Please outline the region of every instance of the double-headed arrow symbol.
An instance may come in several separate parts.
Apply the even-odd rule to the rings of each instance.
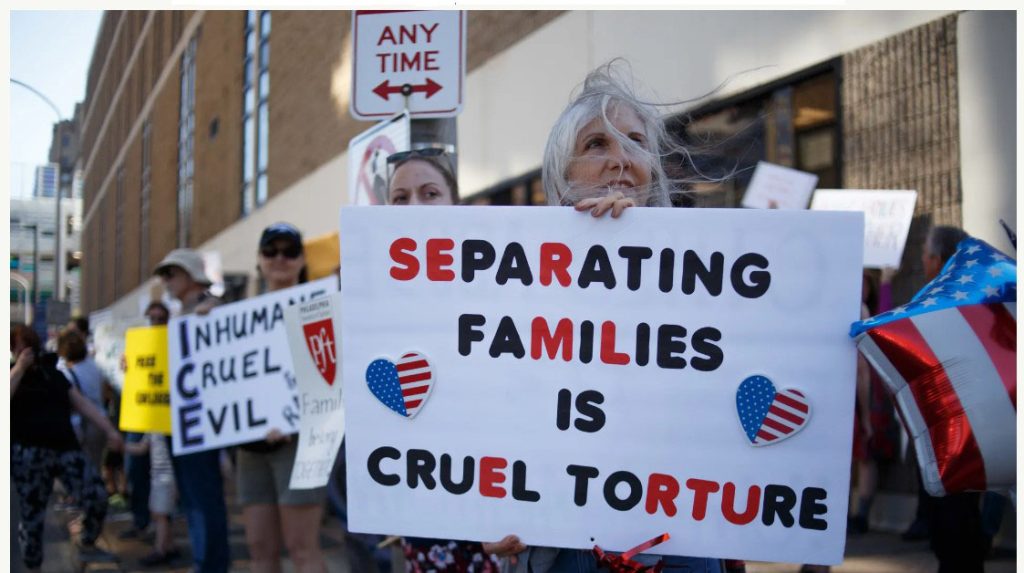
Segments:
[[[391,86],[388,79],[384,81],[372,90],[376,94],[383,99],[388,100],[391,94],[402,94],[409,95],[416,92],[423,92],[428,99],[442,89],[442,86],[428,77],[423,85],[413,85],[407,84]]]

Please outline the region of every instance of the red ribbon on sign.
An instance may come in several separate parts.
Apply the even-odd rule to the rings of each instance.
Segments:
[[[604,552],[600,547],[595,545],[593,552],[600,568],[604,568],[614,573],[660,573],[665,565],[660,559],[654,566],[646,566],[632,560],[632,557],[645,551],[671,538],[667,532],[645,542],[619,555],[614,555]]]

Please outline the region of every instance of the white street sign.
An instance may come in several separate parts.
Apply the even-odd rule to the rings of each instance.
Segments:
[[[386,119],[408,106],[412,118],[436,118],[456,116],[460,111],[464,98],[466,11],[394,11],[356,10],[353,19],[354,56],[351,113],[355,118],[365,120]]]
[[[408,114],[402,113],[390,119],[379,123],[350,140],[348,151],[348,194],[350,205],[386,205],[388,179],[386,159],[389,155],[410,149],[410,119]]]

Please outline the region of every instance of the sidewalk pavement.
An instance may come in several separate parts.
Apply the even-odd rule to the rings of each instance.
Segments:
[[[130,515],[126,513],[108,515],[103,537],[96,544],[120,557],[120,563],[97,563],[84,566],[76,562],[73,544],[69,540],[67,524],[71,517],[70,513],[54,511],[52,505],[47,517],[43,573],[62,573],[79,571],[98,572],[164,572],[187,573],[192,563],[185,522],[179,517],[173,524],[175,543],[183,555],[169,566],[154,568],[141,567],[138,560],[152,550],[148,543],[138,540],[119,540],[117,534],[131,527]],[[848,537],[845,561],[832,569],[832,573],[935,573],[938,565],[926,542],[903,542],[896,533],[871,532],[866,534]],[[321,534],[321,545],[327,557],[329,572],[334,573],[377,573],[354,544],[346,542],[346,535],[336,517],[327,514]],[[230,544],[233,561],[232,571],[241,573],[249,571],[248,559],[240,508],[234,501],[233,491],[229,491]],[[1016,550],[1000,549],[985,564],[986,573],[1008,573],[1016,571]],[[747,573],[797,573],[799,564],[747,562]],[[21,571],[20,560],[12,546],[12,571]],[[293,571],[290,562],[286,562],[285,573]]]

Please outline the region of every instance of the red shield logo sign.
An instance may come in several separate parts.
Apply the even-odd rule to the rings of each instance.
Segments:
[[[322,376],[329,385],[333,385],[336,371],[336,350],[332,320],[330,318],[303,324],[303,331],[310,354]]]

